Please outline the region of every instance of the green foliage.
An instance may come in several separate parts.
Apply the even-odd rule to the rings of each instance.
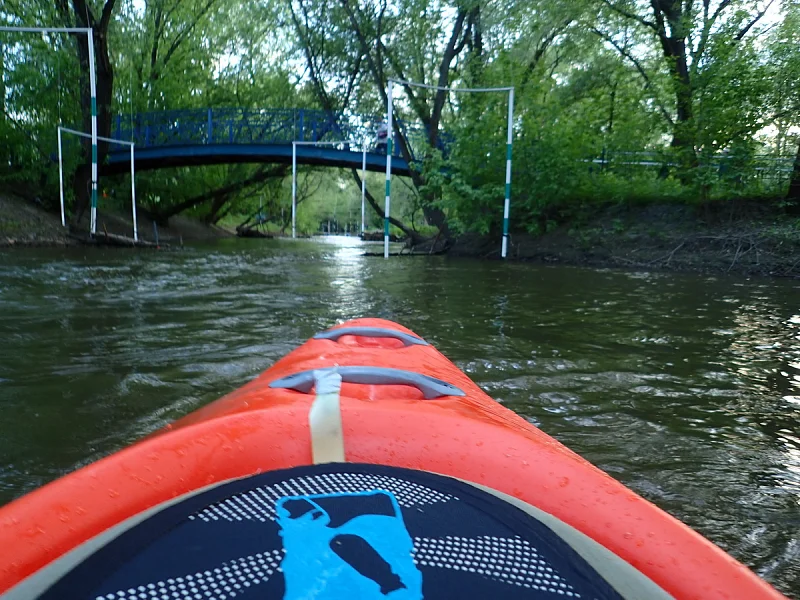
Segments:
[[[333,0],[268,0],[245,4],[232,0],[153,0],[115,3],[107,38],[114,75],[113,110],[117,113],[224,106],[326,108],[346,114],[382,114],[386,107],[374,74],[436,84],[444,73],[453,87],[515,86],[515,111],[512,177],[512,227],[543,232],[594,204],[668,202],[689,203],[715,199],[781,196],[786,190],[792,164],[774,159],[796,155],[800,138],[800,1],[783,0],[780,12],[758,21],[758,7],[744,0],[712,1],[708,13],[699,0],[684,2],[669,26],[673,35],[686,43],[686,82],[677,81],[679,54],[668,53],[652,24],[662,3],[591,0],[514,2],[510,0],[402,0],[344,3]],[[419,176],[413,184],[395,177],[392,214],[411,227],[425,232],[431,208],[443,211],[452,232],[496,233],[501,228],[506,150],[507,93],[447,95],[439,128],[453,143],[426,151],[416,138]],[[58,35],[0,34],[0,185],[28,191],[57,207],[56,128],[59,122],[80,128],[86,108],[80,105],[80,85],[86,74],[78,59],[78,38]],[[291,191],[286,173],[237,188],[235,183],[251,180],[264,166],[239,164],[151,171],[137,175],[137,189],[143,206],[161,214],[196,198],[186,213],[204,220],[231,219],[266,206],[278,230],[287,228]],[[308,234],[330,219],[360,223],[360,191],[349,171],[304,169],[298,227]],[[11,23],[62,26],[66,16],[47,0],[8,0],[0,10],[0,18]],[[435,94],[432,90],[396,88],[396,116],[412,123],[431,117]],[[82,159],[79,144],[65,137],[65,163],[68,180]],[[119,201],[127,197],[127,177],[103,179],[103,188]],[[371,173],[366,183],[374,198],[383,199],[383,174]],[[457,52],[442,72],[442,56],[451,40]],[[369,226],[382,228],[382,215],[368,208]],[[234,189],[217,203],[215,191]],[[463,15],[463,28],[454,30],[458,15]]]

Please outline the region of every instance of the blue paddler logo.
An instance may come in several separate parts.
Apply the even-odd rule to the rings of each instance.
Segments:
[[[286,586],[284,600],[351,600],[355,598],[366,600],[422,600],[422,576],[412,559],[413,543],[404,523],[396,498],[389,492],[380,490],[367,492],[283,497],[277,504],[278,522],[281,529],[285,554],[281,564]]]

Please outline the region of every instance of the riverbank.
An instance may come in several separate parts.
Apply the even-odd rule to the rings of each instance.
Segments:
[[[787,215],[763,202],[740,201],[700,206],[677,204],[651,204],[636,206],[610,206],[585,213],[560,225],[545,222],[546,234],[517,233],[510,235],[509,258],[513,260],[605,268],[609,267],[800,278],[800,218]],[[45,211],[42,207],[10,195],[0,195],[0,247],[67,246],[82,244],[61,227],[59,215]],[[185,242],[209,240],[235,236],[235,232],[221,227],[209,226],[187,217],[170,218],[168,227],[157,226],[141,211],[137,219],[140,240],[176,246]],[[448,251],[448,255],[489,259],[500,257],[498,235],[485,236],[468,234],[458,238]],[[126,213],[102,209],[98,214],[98,232],[107,232],[114,236],[132,236],[132,221]],[[81,232],[88,230],[88,214],[75,230]]]
[[[86,241],[81,239],[90,227],[88,211],[79,224],[67,228],[62,227],[59,214],[49,212],[39,205],[8,194],[0,194],[0,247],[51,247],[83,245]],[[231,236],[236,235],[222,228],[207,225],[186,217],[178,216],[170,218],[167,226],[156,226],[143,210],[136,218],[139,239],[144,242],[178,246],[185,242],[209,240]],[[98,211],[97,233],[107,233],[116,238],[133,238],[133,222],[130,215],[113,209],[102,209]]]
[[[611,267],[640,269],[800,278],[800,218],[789,216],[754,201],[694,207],[680,204],[661,204],[607,207],[560,225],[541,235],[514,232],[510,237],[508,256],[513,260],[606,268]],[[449,250],[448,255],[486,258],[500,258],[500,245],[497,236],[470,235],[460,236]]]
[[[0,194],[0,247],[33,246],[63,246],[78,245],[77,241],[69,237],[68,232],[61,224],[59,216],[46,211],[40,206],[13,196]]]

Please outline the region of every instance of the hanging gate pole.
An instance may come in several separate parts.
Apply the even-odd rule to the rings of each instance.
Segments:
[[[386,160],[385,202],[384,229],[384,258],[388,260],[389,254],[389,223],[391,196],[391,169],[393,133],[393,81],[389,79],[387,94],[387,114],[388,112],[387,127]]]
[[[97,221],[98,183],[98,138],[97,115],[96,86],[95,57],[93,31],[94,30],[87,28],[88,40],[88,47],[90,78],[91,112],[91,134],[92,138],[91,147],[92,158],[91,187],[91,234],[96,235]]]
[[[392,94],[393,84],[397,84],[434,90],[444,90],[449,92],[466,93],[476,93],[505,92],[509,93],[506,165],[505,188],[503,219],[503,234],[501,248],[501,255],[504,259],[507,254],[510,206],[511,174],[511,163],[513,132],[513,121],[514,87],[472,88],[454,88],[407,81],[396,79],[388,79],[388,122],[390,135],[387,145],[387,165],[385,215],[385,247],[384,256],[388,259],[388,242],[391,170],[392,126]]]
[[[132,204],[133,232],[134,241],[138,243],[138,229],[137,218],[136,203],[135,182],[134,151],[134,145],[131,143],[130,150],[131,182]]]
[[[296,162],[296,143],[292,141],[292,238],[296,238],[296,179],[297,181],[296,172],[297,165]]]
[[[511,164],[512,158],[513,124],[514,90],[512,87],[509,91],[508,110],[507,143],[505,190],[503,221],[503,232],[501,254],[501,258],[506,258],[508,247],[510,206],[511,182]]]
[[[130,147],[131,183],[133,223],[133,231],[134,241],[138,241],[138,227],[136,217],[135,173],[134,158],[134,153],[135,143],[106,137],[98,136],[98,140],[119,145],[125,145]],[[63,170],[61,154],[61,145],[62,133],[64,132],[84,138],[91,138],[89,134],[61,126],[58,126],[59,151],[60,191],[62,206],[62,224],[63,222],[64,203],[63,180]]]
[[[61,128],[59,127],[57,131],[58,145],[59,175],[60,206],[61,212],[61,219],[62,227],[66,227],[65,214],[65,204],[63,180],[63,166],[62,143],[62,139]]]
[[[367,138],[364,139],[362,151],[362,170],[361,193],[361,227],[360,231],[363,236],[365,230],[365,190],[366,168]]]

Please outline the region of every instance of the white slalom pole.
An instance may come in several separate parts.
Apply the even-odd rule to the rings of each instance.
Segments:
[[[511,179],[512,146],[513,138],[513,118],[514,96],[514,88],[509,89],[508,114],[507,147],[506,175],[505,182],[505,195],[503,219],[503,232],[501,254],[501,258],[506,258],[508,247],[510,207]]]
[[[137,222],[136,199],[135,187],[134,146],[132,143],[130,149],[131,180],[132,206],[133,230],[133,237],[135,242],[138,242],[138,226]]]
[[[89,27],[87,31],[88,39],[88,47],[90,78],[91,112],[92,157],[91,194],[91,235],[96,234],[97,218],[98,184],[98,145],[96,84],[95,61],[93,30]]]
[[[136,220],[135,187],[135,170],[134,153],[135,143],[101,136],[97,136],[98,140],[110,143],[129,146],[131,154],[130,165],[131,163],[131,183],[134,226],[134,240],[138,242],[138,228]],[[91,135],[83,132],[74,130],[63,126],[58,126],[59,148],[59,161],[61,194],[63,206],[63,162],[61,156],[61,139],[64,132],[84,138],[91,138]]]
[[[386,171],[385,194],[384,240],[384,258],[388,260],[389,254],[389,224],[391,193],[391,168],[392,152],[393,130],[393,83],[390,79],[388,83],[387,103],[388,107],[387,137],[386,150]]]
[[[510,217],[511,164],[513,133],[513,121],[514,87],[472,88],[455,88],[431,85],[395,79],[389,79],[389,121],[391,134],[391,120],[392,112],[391,99],[392,85],[397,84],[409,87],[416,87],[435,90],[443,90],[456,93],[482,93],[509,92],[508,119],[507,150],[505,189],[505,197],[503,219],[503,232],[501,254],[503,258],[507,257]],[[390,184],[390,165],[391,157],[387,161],[387,208],[386,215],[388,220],[388,211]],[[388,223],[385,228],[388,234]],[[388,256],[388,251],[384,254]]]
[[[62,140],[62,134],[60,125],[57,131],[58,141],[59,178],[60,190],[60,197],[61,219],[62,227],[66,227],[65,214],[65,200],[64,195],[63,172]]]
[[[294,141],[292,144],[292,239],[296,238],[296,163],[296,145]]]
[[[362,160],[361,193],[361,234],[365,234],[365,190],[366,168],[367,138],[364,139],[362,150]]]

